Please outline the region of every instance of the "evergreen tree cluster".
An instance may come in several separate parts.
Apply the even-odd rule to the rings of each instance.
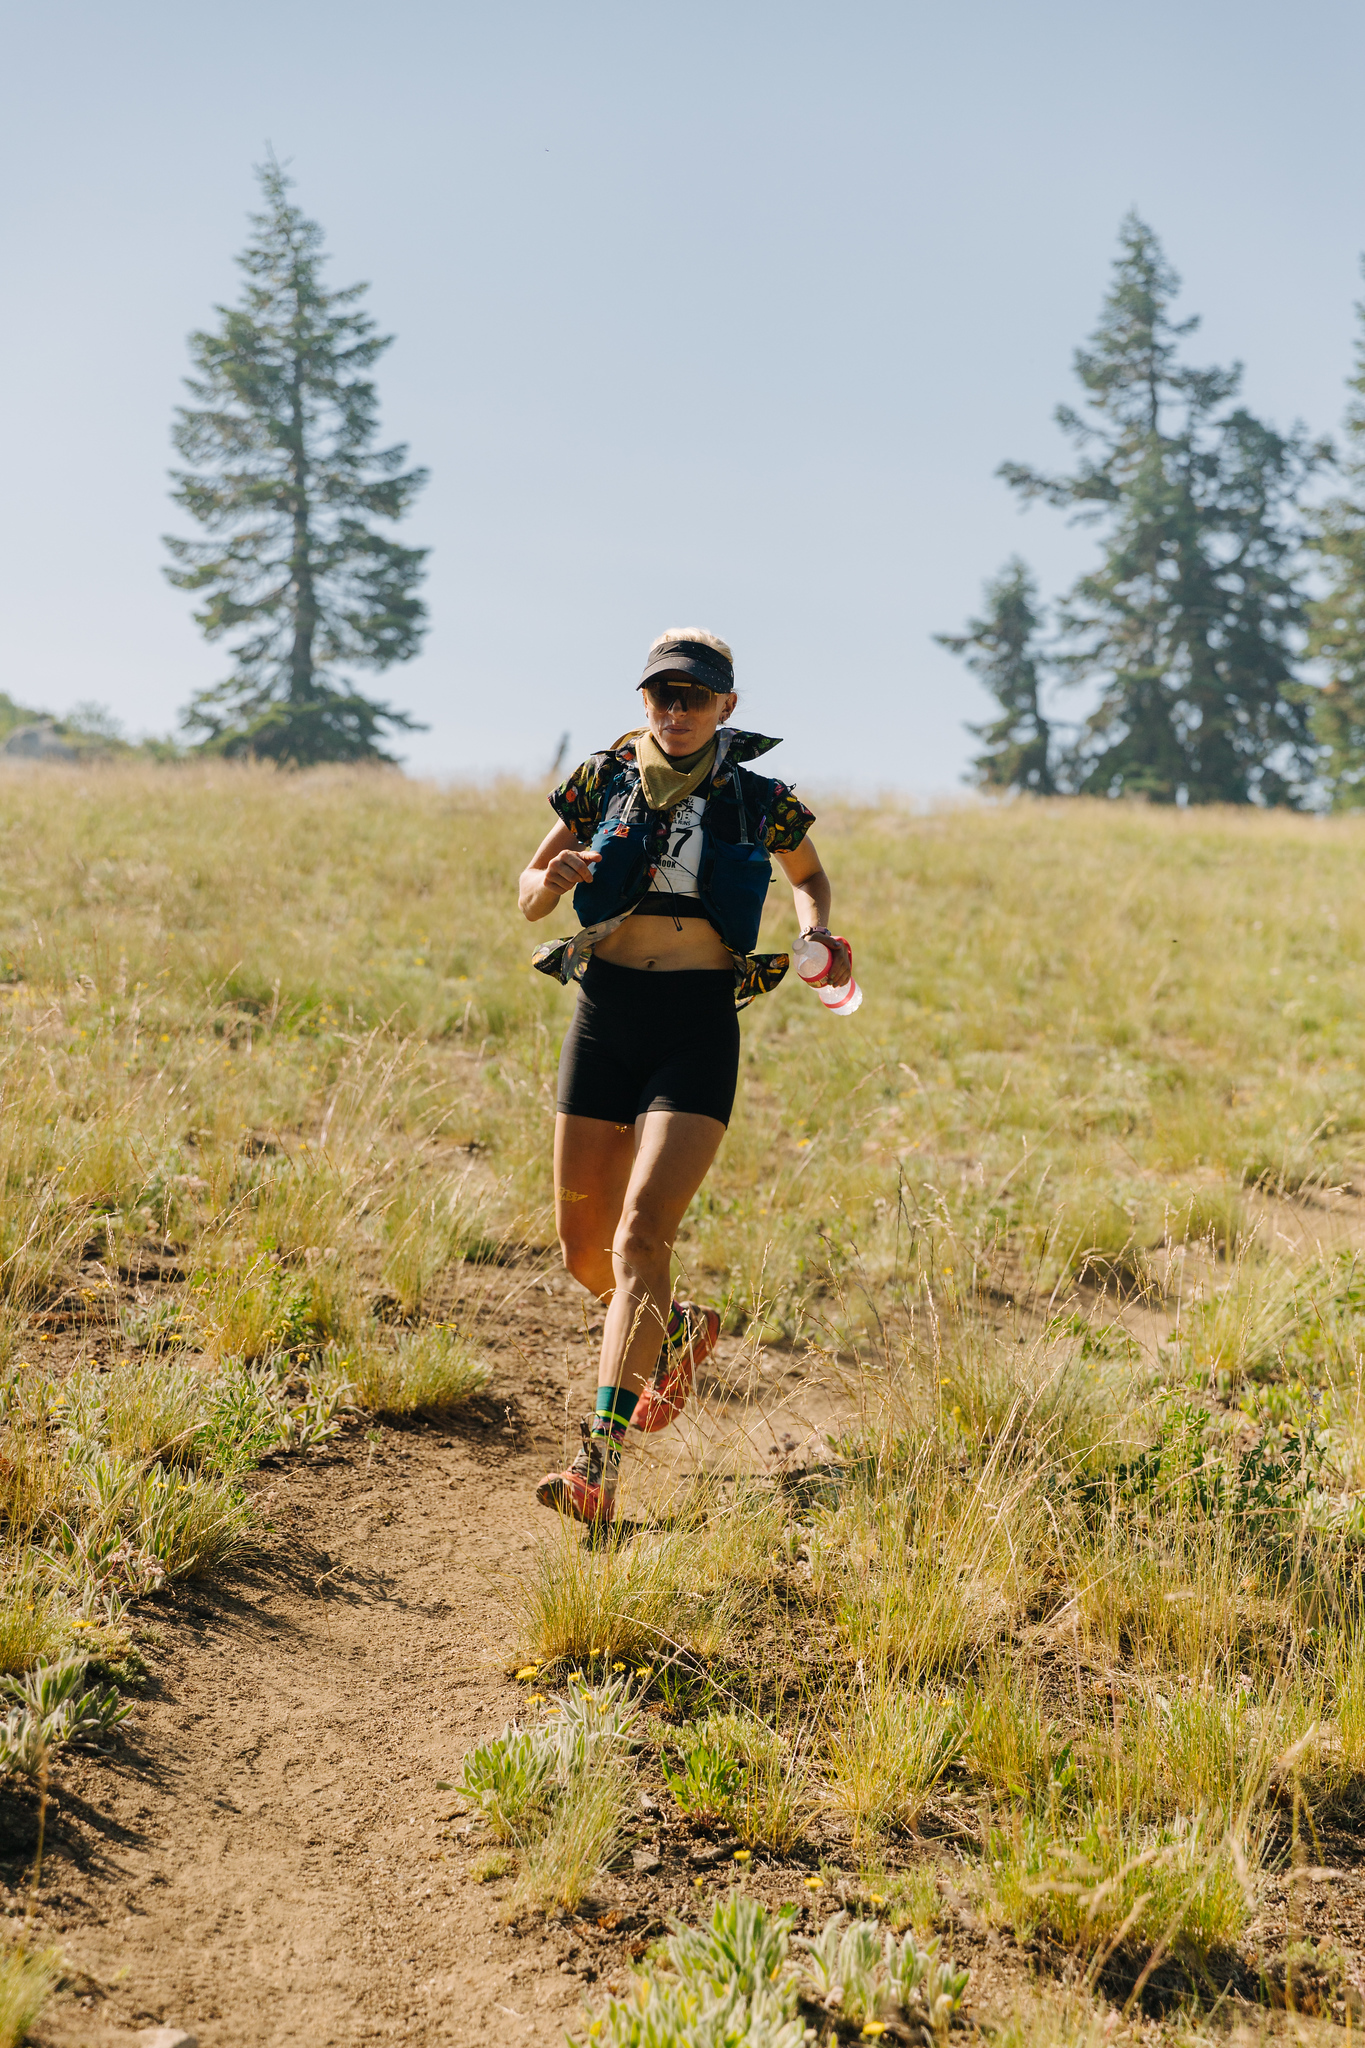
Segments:
[[[983,615],[938,641],[963,658],[999,703],[1000,717],[969,728],[983,744],[972,766],[979,787],[1047,794],[1139,795],[1160,802],[1365,807],[1365,340],[1361,341],[1344,456],[1296,431],[1284,436],[1236,402],[1241,368],[1198,368],[1185,361],[1182,345],[1199,323],[1171,317],[1179,283],[1150,227],[1130,214],[1096,333],[1074,359],[1085,405],[1059,407],[1055,418],[1076,449],[1072,471],[1052,476],[1009,462],[998,472],[1025,503],[1040,500],[1099,530],[1099,560],[1054,607],[1045,607],[1027,565],[1016,556],[985,589]],[[1332,466],[1346,487],[1323,506],[1306,507],[1305,486]],[[1083,690],[1091,708],[1068,726],[1056,709],[1067,684]]]

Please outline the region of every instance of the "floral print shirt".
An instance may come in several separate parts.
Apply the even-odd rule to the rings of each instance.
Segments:
[[[629,740],[586,759],[550,794],[549,801],[556,813],[581,841],[590,840],[600,819],[605,789],[613,773],[612,762],[634,762],[633,742]],[[765,813],[763,839],[769,852],[790,852],[800,846],[814,821],[814,813],[779,779],[763,778],[772,793],[770,809]],[[742,761],[778,743],[760,736],[736,732],[727,759]]]
[[[559,818],[583,844],[591,839],[599,824],[609,786],[616,780],[621,763],[634,769],[633,739],[628,737],[611,748],[587,758],[550,794],[549,802]],[[800,846],[814,820],[814,813],[779,779],[755,777],[763,802],[757,827],[769,852],[790,852]],[[758,995],[774,990],[788,970],[789,955],[777,954],[734,955],[736,1008],[743,1008]],[[723,775],[727,763],[741,764],[779,743],[762,735],[722,728],[729,742],[717,766]],[[581,966],[565,957],[572,942],[558,939],[536,949],[535,963],[541,970],[565,979],[581,974]]]

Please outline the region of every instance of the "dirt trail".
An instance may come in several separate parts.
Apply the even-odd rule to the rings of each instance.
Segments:
[[[361,2043],[561,2042],[667,1910],[696,1909],[695,1870],[673,1861],[646,1883],[627,1871],[604,1878],[572,1922],[517,1930],[502,1923],[500,1890],[474,1882],[469,1868],[486,1844],[457,1817],[451,1791],[466,1750],[517,1713],[521,1693],[509,1675],[523,1650],[511,1593],[549,1520],[532,1499],[536,1477],[563,1457],[575,1417],[589,1406],[597,1334],[572,1283],[532,1268],[491,1281],[470,1271],[466,1285],[496,1372],[491,1392],[446,1427],[352,1427],[340,1448],[275,1463],[251,1478],[267,1541],[222,1579],[143,1606],[139,1634],[152,1676],[128,1737],[103,1757],[65,1757],[56,1775],[36,1936],[61,1948],[74,1981],[49,2007],[35,2038],[45,2048],[115,2048],[156,2023],[182,2027],[208,2048],[345,2048]],[[632,1450],[622,1507],[637,1510],[687,1469],[766,1469],[819,1456],[825,1432],[852,1415],[837,1386],[814,1387],[786,1356],[723,1342],[692,1417]],[[21,1920],[36,1819],[32,1801],[9,1790],[0,1807],[0,1906]],[[953,1939],[985,1992],[988,1944],[965,1913]],[[1336,1940],[1359,1909],[1338,1896],[1321,1922]],[[1287,1902],[1272,1891],[1262,1906],[1272,1927]],[[1333,1215],[1326,1234],[1348,1234]]]
[[[617,1918],[519,1934],[500,1924],[498,1900],[466,1874],[474,1852],[438,1783],[457,1779],[464,1751],[515,1713],[520,1693],[507,1672],[522,1644],[505,1596],[545,1524],[530,1489],[563,1449],[565,1422],[593,1378],[576,1290],[539,1281],[506,1327],[494,1390],[454,1426],[353,1431],[343,1449],[283,1462],[254,1475],[254,1494],[273,1532],[264,1550],[221,1581],[151,1605],[150,1686],[127,1742],[110,1757],[64,1761],[55,1787],[38,1929],[86,1979],[52,2005],[36,2036],[48,2048],[110,2048],[156,2022],[184,2027],[205,2048],[308,2048],[376,2041],[480,2043],[491,2036],[555,2042],[580,2021],[588,1989],[621,1965],[632,1930],[627,1884],[610,1877],[597,1888],[598,1917]],[[812,1428],[806,1406],[776,1398],[727,1419],[722,1395],[705,1429],[658,1439],[637,1458],[637,1488],[698,1457],[726,1463],[728,1446],[748,1461],[791,1450]],[[0,1858],[16,1914],[32,1839],[32,1811],[14,1808]],[[530,1343],[541,1365],[530,1378],[520,1364]]]

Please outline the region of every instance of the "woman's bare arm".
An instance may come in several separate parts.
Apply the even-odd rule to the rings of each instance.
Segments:
[[[602,857],[596,853],[579,851],[577,838],[573,830],[561,821],[548,834],[519,878],[518,900],[520,909],[528,921],[538,921],[551,914],[562,897],[581,882],[592,882],[594,867]]]
[[[582,882],[591,882],[600,854],[579,851],[575,833],[561,821],[547,835],[519,879],[518,905],[528,921],[538,921],[551,914],[563,896]],[[795,907],[802,931],[814,931],[830,940],[834,956],[829,977],[833,986],[845,986],[850,976],[850,961],[845,947],[827,931],[832,899],[831,883],[808,836],[795,851],[778,851],[775,856],[792,887]]]
[[[832,901],[832,884],[808,835],[794,851],[776,850],[775,857],[792,887],[794,904],[801,930],[815,933],[829,943],[832,955],[830,984],[842,988],[850,979],[851,959],[846,946],[828,931],[828,922]]]

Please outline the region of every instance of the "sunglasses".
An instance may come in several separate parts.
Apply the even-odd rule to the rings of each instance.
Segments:
[[[676,709],[694,713],[705,711],[718,697],[718,693],[704,686],[663,680],[643,685],[644,693],[657,710]]]

